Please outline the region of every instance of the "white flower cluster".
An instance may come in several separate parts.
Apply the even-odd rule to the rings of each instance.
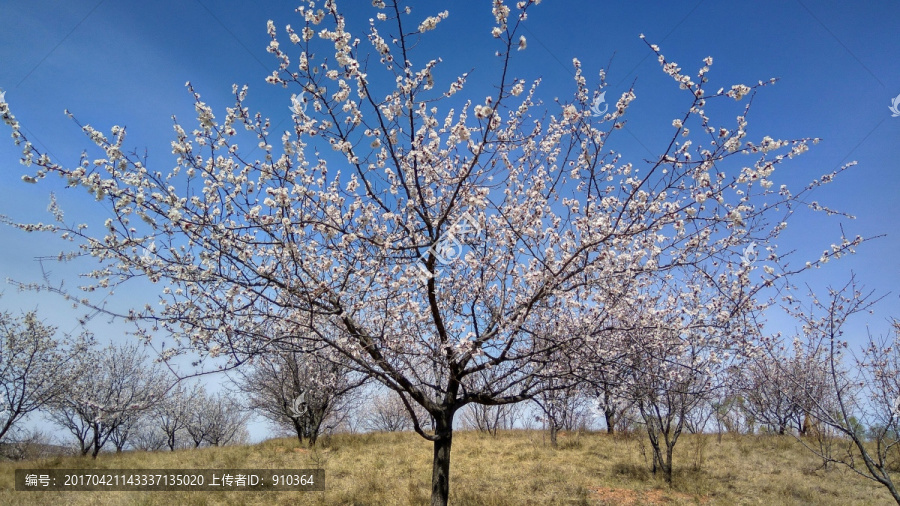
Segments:
[[[435,16],[429,16],[418,26],[419,32],[426,32],[435,29],[439,22],[445,19],[449,16],[449,12],[446,10]]]
[[[503,0],[493,0],[493,5],[492,12],[494,16],[497,23],[501,29],[505,29],[507,25],[507,21],[510,11],[509,7],[504,4]]]
[[[726,93],[727,96],[734,98],[734,100],[739,101],[751,91],[751,88],[747,86],[742,84],[732,86],[731,90]]]

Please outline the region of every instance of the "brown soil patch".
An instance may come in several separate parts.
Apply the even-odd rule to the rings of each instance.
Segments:
[[[641,492],[629,489],[619,489],[608,487],[593,487],[591,490],[596,497],[603,505],[614,506],[666,505],[678,500],[696,500],[693,496],[687,494],[671,491],[665,491],[657,489]],[[699,499],[701,504],[705,504],[709,502],[709,497],[704,497]]]
[[[606,487],[596,487],[591,489],[594,494],[598,497],[602,504],[609,505],[633,506],[637,505],[638,495],[636,491],[628,489],[617,489]]]

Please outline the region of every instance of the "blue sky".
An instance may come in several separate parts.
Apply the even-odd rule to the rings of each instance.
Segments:
[[[524,30],[529,48],[517,54],[512,73],[521,78],[543,77],[540,95],[546,102],[571,97],[572,58],[578,56],[591,86],[597,85],[597,71],[607,66],[608,100],[634,85],[637,99],[629,110],[627,131],[620,134],[617,149],[635,163],[656,156],[669,139],[672,121],[688,104],[638,35],[642,34],[692,75],[707,55],[714,58],[711,89],[779,77],[780,82],[759,92],[750,116],[749,139],[819,137],[824,140],[801,157],[785,165],[784,181],[797,187],[854,159],[859,165],[814,196],[819,202],[857,216],[856,221],[809,212],[796,215],[780,242],[780,251],[797,250],[796,259],[813,259],[839,239],[841,225],[849,236],[887,236],[860,246],[858,253],[797,279],[818,288],[845,282],[853,270],[859,281],[880,294],[891,292],[855,330],[861,335],[867,322],[875,334],[886,331],[886,318],[900,315],[900,275],[895,258],[900,247],[900,223],[896,206],[900,192],[900,117],[892,117],[888,107],[900,91],[900,40],[897,36],[900,4],[897,0],[865,3],[796,1],[760,2],[610,2],[546,0],[531,11]],[[231,84],[250,85],[249,106],[286,125],[292,92],[263,83],[276,63],[267,51],[266,21],[272,18],[281,32],[285,24],[301,25],[294,3],[272,2],[251,6],[241,1],[69,1],[36,0],[1,3],[0,88],[33,142],[60,161],[73,164],[88,141],[62,111],[67,108],[81,121],[107,131],[113,124],[128,126],[127,147],[148,152],[150,164],[165,172],[174,163],[169,146],[173,113],[185,126],[193,126],[193,101],[183,84],[189,80],[217,113],[232,105]],[[442,78],[472,70],[470,93],[477,100],[491,93],[488,83],[497,75],[489,2],[427,2],[415,2],[412,18],[417,22],[446,8],[451,12],[424,49],[444,58]],[[0,213],[24,221],[47,220],[48,190],[61,188],[58,183],[29,185],[19,180],[24,171],[6,128],[0,146]],[[39,281],[41,272],[35,257],[56,254],[64,245],[49,236],[29,235],[1,227],[0,276],[26,282]],[[64,331],[76,328],[73,314],[60,299],[47,295],[21,294],[4,282],[0,308],[16,311],[36,308]],[[69,220],[94,219],[103,211],[82,191],[67,191],[58,195]],[[342,4],[366,7],[349,14],[349,29],[362,37],[371,13],[368,0]],[[99,339],[121,339],[121,327],[93,321]],[[137,289],[120,292],[116,303],[126,305],[144,298]],[[57,280],[75,273],[67,267],[47,263]],[[734,124],[730,112],[717,123]]]

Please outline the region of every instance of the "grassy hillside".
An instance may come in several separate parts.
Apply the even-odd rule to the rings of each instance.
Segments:
[[[791,437],[761,436],[723,437],[720,443],[714,435],[684,435],[675,450],[675,483],[671,488],[649,474],[641,449],[642,437],[611,437],[605,434],[562,434],[558,450],[551,448],[544,432],[510,431],[494,437],[476,432],[458,432],[454,437],[451,476],[451,505],[521,505],[578,504],[611,505],[680,504],[851,505],[893,504],[888,494],[878,486],[842,468],[822,470],[818,460]],[[431,446],[414,433],[339,435],[321,440],[322,447],[309,451],[290,439],[271,440],[254,446],[214,448],[155,453],[135,452],[102,455],[96,460],[68,457],[29,462],[0,464],[0,504],[144,505],[275,504],[312,504],[399,505],[427,503],[429,497]],[[291,469],[320,467],[326,470],[326,492],[15,492],[13,473],[14,468],[274,468]]]

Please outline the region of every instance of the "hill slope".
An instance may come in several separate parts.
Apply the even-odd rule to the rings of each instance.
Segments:
[[[559,449],[552,449],[544,433],[531,431],[501,432],[496,438],[476,432],[458,432],[454,438],[451,473],[451,503],[455,505],[644,504],[678,504],[854,505],[893,504],[888,494],[875,484],[841,468],[821,470],[821,462],[791,437],[761,436],[724,436],[720,443],[715,435],[683,435],[675,451],[675,477],[672,489],[651,475],[642,453],[643,437],[612,437],[605,434],[561,434]],[[0,464],[0,504],[146,505],[265,504],[330,505],[334,504],[381,505],[426,504],[429,498],[431,445],[413,433],[338,435],[322,439],[320,448],[309,451],[290,439],[271,440],[252,446],[213,448],[152,453],[103,454],[94,462],[90,458],[60,457],[37,461]],[[13,470],[17,468],[91,468],[116,469],[149,468],[279,468],[284,469],[325,468],[326,492],[15,492]]]

